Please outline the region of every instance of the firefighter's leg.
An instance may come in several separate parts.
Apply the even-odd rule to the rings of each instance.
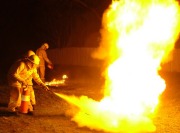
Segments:
[[[39,69],[39,74],[42,81],[45,82],[45,66],[40,66]]]
[[[33,111],[33,107],[30,101],[29,102],[28,107],[28,111],[32,112]]]
[[[31,102],[31,98],[32,86],[28,86],[27,89],[28,89],[30,98],[28,102],[28,112],[33,112],[33,108]]]
[[[33,108],[34,111],[34,107],[36,104],[35,95],[33,87],[31,87],[30,90],[30,101]]]
[[[29,100],[28,107],[28,113],[26,114],[30,115],[33,115],[33,108],[31,102]]]
[[[19,107],[21,104],[21,88],[19,87],[11,87],[10,90],[10,97],[8,105],[8,110],[11,112],[15,112],[16,111],[16,107]]]

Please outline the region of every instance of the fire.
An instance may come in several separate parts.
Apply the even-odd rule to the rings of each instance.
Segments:
[[[45,82],[46,85],[51,86],[55,86],[64,85],[66,80],[68,77],[67,75],[63,75],[61,80],[53,79],[53,80],[49,82]]]
[[[164,62],[170,59],[170,54],[179,35],[180,29],[180,9],[178,3],[174,0],[131,0],[122,0],[118,1],[112,1],[112,3],[103,16],[103,26],[101,30],[102,39],[100,47],[93,55],[94,57],[104,59],[107,66],[103,74],[106,80],[104,87],[104,98],[100,101],[96,101],[85,96],[79,98],[74,96],[68,96],[61,94],[56,94],[59,96],[80,109],[74,114],[72,120],[78,123],[79,126],[86,126],[91,129],[102,130],[110,132],[154,132],[156,129],[152,119],[156,108],[159,102],[159,97],[166,87],[165,81],[158,75],[158,71],[162,62]]]

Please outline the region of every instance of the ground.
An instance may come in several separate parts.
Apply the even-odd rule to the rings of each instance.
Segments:
[[[5,84],[0,86],[0,133],[41,133],[39,132],[46,133],[106,133],[101,131],[92,130],[86,127],[78,127],[77,123],[71,121],[71,117],[68,117],[65,112],[70,109],[70,105],[64,100],[58,97],[53,93],[49,91],[46,91],[39,87],[40,86],[35,85],[34,89],[35,91],[37,103],[33,117],[25,114],[20,114],[20,116],[10,116],[7,111],[7,106],[9,95],[9,87]],[[163,93],[160,98],[161,102],[158,107],[156,114],[153,120],[154,124],[155,124],[157,129],[155,133],[176,133],[180,132],[180,89],[180,83],[179,85],[180,78],[180,74],[176,73],[168,72],[164,72],[160,74],[165,80],[167,85],[166,89]],[[78,96],[85,95],[95,100],[98,100],[102,98],[101,87],[103,83],[103,80],[94,74],[98,74],[95,72],[90,74],[85,71],[85,75],[88,75],[87,77],[75,76],[67,80],[66,84],[56,87],[49,87],[53,92],[57,92],[62,93],[68,95],[73,95]]]

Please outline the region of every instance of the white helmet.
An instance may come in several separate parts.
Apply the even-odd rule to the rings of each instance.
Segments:
[[[27,58],[27,59],[31,62],[37,65],[39,65],[40,60],[38,56],[36,55],[32,55]]]
[[[31,50],[28,50],[27,55],[26,53],[26,57],[30,57],[31,55],[35,55],[35,52]]]

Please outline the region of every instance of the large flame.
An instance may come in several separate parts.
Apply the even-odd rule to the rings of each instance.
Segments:
[[[103,26],[101,30],[102,40],[99,49],[94,53],[94,57],[106,60],[106,67],[103,75],[106,80],[104,87],[104,98],[100,101],[96,101],[84,96],[79,98],[74,96],[68,96],[61,94],[57,94],[57,95],[78,107],[79,109],[73,116],[72,120],[77,122],[79,126],[86,126],[91,129],[102,130],[110,132],[152,132],[156,130],[156,128],[152,120],[155,109],[158,104],[159,95],[163,92],[166,86],[164,80],[158,75],[158,71],[160,68],[160,64],[170,58],[170,54],[179,35],[180,27],[180,11],[178,3],[174,0],[122,0],[118,1],[112,1],[112,3],[103,16]]]

